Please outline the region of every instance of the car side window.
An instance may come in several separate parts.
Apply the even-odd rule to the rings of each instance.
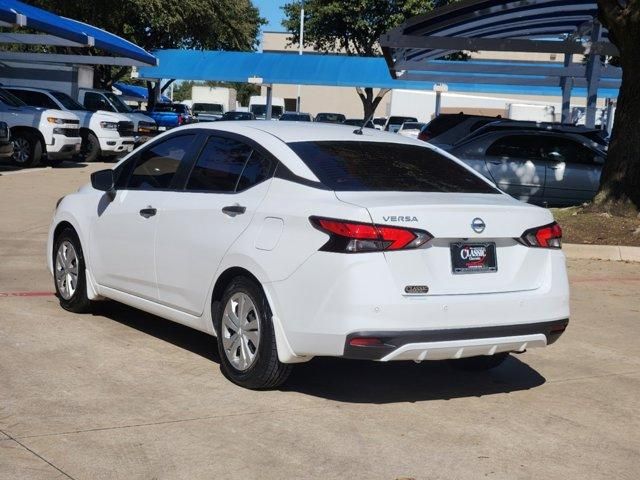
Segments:
[[[43,93],[27,90],[12,90],[11,92],[19,98],[29,105],[38,107],[55,109],[59,108],[57,104],[47,95]]]
[[[255,150],[254,149],[243,170],[237,185],[236,191],[243,191],[267,179],[273,171],[274,164],[272,160],[268,157]]]
[[[141,152],[135,160],[131,173],[125,188],[131,190],[153,190],[170,188],[173,179],[196,136],[195,134],[186,134],[169,138],[153,145]]]
[[[592,165],[596,163],[597,154],[593,151],[580,143],[572,139],[565,138],[558,136],[547,137],[544,141],[545,156],[552,161]]]
[[[92,111],[104,110],[111,111],[112,109],[102,95],[92,92],[86,92],[84,98],[84,106],[88,109]]]
[[[232,139],[212,136],[208,140],[197,161],[189,178],[186,189],[190,191],[229,192],[235,192],[244,173],[245,167],[253,151],[251,147],[239,141]]]
[[[540,159],[544,158],[544,151],[541,144],[540,137],[535,135],[506,135],[497,140],[487,148],[486,155],[491,156],[530,159]]]

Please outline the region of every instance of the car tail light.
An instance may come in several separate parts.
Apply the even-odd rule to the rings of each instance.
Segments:
[[[329,240],[320,250],[327,251],[347,253],[402,250],[419,248],[433,238],[427,231],[397,227],[311,216],[310,221],[314,227],[330,236]]]
[[[530,229],[524,232],[521,238],[524,244],[530,247],[560,249],[562,242],[562,230],[559,224],[555,222],[550,224]]]
[[[182,125],[184,122],[184,118],[182,114],[179,114],[178,117],[178,125]]]

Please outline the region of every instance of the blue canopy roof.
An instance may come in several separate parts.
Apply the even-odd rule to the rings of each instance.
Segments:
[[[28,5],[16,0],[1,0],[0,5],[0,20],[50,34],[54,36],[89,46],[93,46],[111,53],[136,60],[149,65],[156,65],[157,61],[155,57],[140,47],[122,38],[98,28],[78,21],[59,16],[50,12]]]
[[[147,88],[139,86],[116,82],[113,86],[122,93],[123,97],[136,101],[146,102],[148,99],[148,92]],[[161,99],[162,102],[169,102],[172,100],[168,97],[162,94]]]
[[[159,78],[188,80],[246,82],[251,77],[261,77],[264,83],[337,86],[344,87],[364,87],[421,90],[432,90],[434,83],[439,82],[439,73],[435,73],[431,81],[419,81],[397,80],[391,77],[387,64],[383,57],[357,57],[341,55],[331,55],[274,53],[233,52],[181,50],[161,50],[154,52],[160,61],[157,67],[142,67],[138,69],[140,78],[155,79]],[[520,76],[521,85],[504,84],[505,79],[512,78],[510,74],[493,74],[490,82],[484,74],[467,74],[460,76],[460,82],[447,82],[450,91],[542,95],[560,95],[560,86],[526,85],[527,79],[536,79],[534,75]],[[617,97],[617,89],[601,89],[599,94],[609,97]],[[481,64],[496,64],[500,62],[469,61],[459,63],[469,67]],[[516,71],[521,65],[502,61],[502,65],[510,66]],[[584,95],[587,91],[582,88],[574,88],[574,95]],[[559,67],[563,64],[548,64]]]

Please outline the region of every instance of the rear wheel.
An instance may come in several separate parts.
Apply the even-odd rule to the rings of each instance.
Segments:
[[[85,264],[82,249],[77,235],[73,229],[67,227],[55,238],[53,251],[54,281],[57,296],[62,307],[66,310],[77,313],[84,313],[90,311],[91,301],[87,298]]]
[[[40,163],[41,158],[43,154],[43,148],[41,140],[35,133],[27,132],[17,132],[12,134],[12,141],[14,146],[14,150],[12,158],[14,165],[26,168],[36,166]]]
[[[276,387],[284,382],[289,375],[292,367],[279,361],[277,351],[271,311],[261,287],[254,280],[241,276],[233,279],[226,289],[214,315],[214,319],[222,371],[232,382],[249,389],[266,389]]]
[[[451,365],[460,370],[476,372],[489,370],[500,365],[509,357],[509,353],[507,352],[497,354],[463,358],[450,361]]]
[[[80,156],[83,161],[88,162],[93,162],[97,161],[100,157],[101,152],[99,140],[95,134],[91,132],[87,132],[82,134],[81,135],[81,145]]]

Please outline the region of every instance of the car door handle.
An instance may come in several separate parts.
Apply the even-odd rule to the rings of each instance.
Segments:
[[[222,208],[222,212],[225,214],[233,217],[237,215],[244,214],[246,211],[246,207],[238,205],[233,205],[231,206],[226,206]]]
[[[153,208],[149,206],[149,207],[140,210],[139,212],[141,216],[145,218],[149,218],[156,215],[157,211],[157,209]]]

